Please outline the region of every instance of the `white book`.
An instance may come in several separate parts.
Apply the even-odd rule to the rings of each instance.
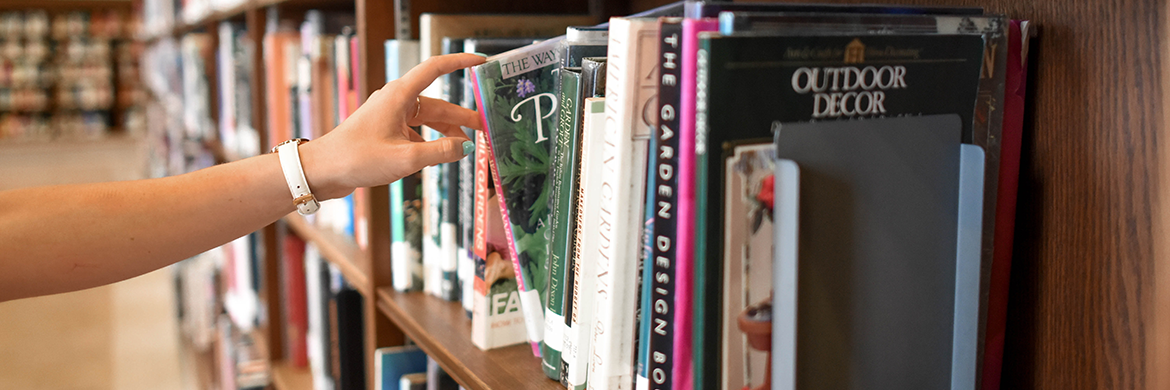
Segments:
[[[404,239],[392,239],[391,248],[392,283],[394,288],[399,291],[412,291],[419,290],[422,286],[415,286],[415,280],[423,280],[423,261],[421,249],[413,246]],[[419,63],[419,42],[412,40],[387,40],[385,44],[386,56],[386,82],[392,81],[399,78]],[[392,183],[391,187],[392,207],[392,223],[400,223],[405,217],[401,215],[395,216],[395,213],[403,213],[401,203],[403,202],[402,183]],[[405,229],[400,226],[394,229]]]
[[[644,210],[645,175],[649,142],[655,124],[646,122],[641,110],[653,103],[657,88],[658,21],[654,18],[611,18],[606,83],[604,164],[592,168],[602,170],[598,230],[588,232],[599,236],[597,262],[597,314],[594,322],[593,351],[589,365],[588,389],[632,389],[636,331],[635,314],[638,296],[637,262],[640,257]]]
[[[583,115],[581,153],[580,192],[575,239],[576,243],[574,274],[574,292],[569,303],[573,307],[562,351],[562,360],[568,363],[567,381],[569,390],[581,390],[586,386],[591,352],[592,326],[594,318],[596,297],[592,292],[596,291],[596,255],[600,237],[595,234],[585,234],[600,224],[600,190],[602,170],[587,167],[601,167],[603,163],[602,147],[604,143],[605,98],[586,98],[582,105]],[[593,248],[592,252],[584,249]]]

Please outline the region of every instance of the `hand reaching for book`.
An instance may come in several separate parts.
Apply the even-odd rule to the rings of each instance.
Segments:
[[[309,185],[320,200],[344,196],[359,187],[368,187],[388,184],[428,166],[457,161],[474,150],[474,143],[467,138],[460,126],[482,130],[480,115],[474,111],[441,100],[418,96],[421,92],[437,78],[446,74],[483,63],[485,58],[472,54],[453,54],[429,58],[399,79],[391,82],[375,92],[347,120],[323,137],[301,146],[301,158]],[[428,125],[446,136],[437,140],[426,141],[412,127]]]
[[[276,153],[269,153],[184,174],[155,179],[28,188],[0,192],[0,247],[6,250],[0,257],[0,301],[84,289],[134,277],[203,252],[270,224],[296,209]],[[325,136],[299,146],[302,167],[313,195],[321,200],[345,196],[356,188],[386,185],[427,166],[457,161],[474,149],[459,126],[482,129],[480,116],[474,112],[439,100],[418,97],[419,93],[441,75],[485,62],[482,57],[471,54],[455,54],[430,59],[371,95],[347,120]],[[428,143],[410,127],[425,124],[448,136]]]

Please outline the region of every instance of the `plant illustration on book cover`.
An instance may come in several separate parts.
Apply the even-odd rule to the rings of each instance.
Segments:
[[[555,129],[554,119],[557,107],[555,70],[559,63],[558,38],[494,56],[487,63],[474,67],[476,90],[494,160],[493,173],[501,199],[502,209],[509,226],[507,231],[513,253],[529,337],[534,346],[534,355],[541,355],[539,344],[543,339],[543,301],[548,283],[548,192],[546,186],[550,156],[550,135]]]
[[[724,188],[725,211],[724,216],[727,232],[724,237],[725,249],[722,327],[722,347],[724,351],[721,389],[770,389],[771,312],[772,286],[773,235],[772,218],[775,144],[770,143],[733,146],[725,163],[727,184]]]

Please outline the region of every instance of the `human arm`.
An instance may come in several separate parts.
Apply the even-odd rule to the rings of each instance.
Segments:
[[[0,301],[84,289],[134,277],[192,256],[266,226],[295,209],[276,154],[266,154],[181,175],[149,180],[41,187],[0,192]],[[469,53],[432,58],[371,95],[351,117],[325,136],[300,146],[300,155],[308,185],[319,201],[345,196],[356,188],[389,184],[426,166],[455,161],[463,157],[466,138],[459,126],[481,128],[477,113],[438,100],[416,97],[431,81],[444,74],[483,62],[483,58]],[[448,136],[426,143],[411,127],[425,123]]]

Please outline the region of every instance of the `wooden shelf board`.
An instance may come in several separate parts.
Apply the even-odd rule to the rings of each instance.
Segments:
[[[400,328],[406,336],[417,344],[463,387],[470,390],[503,389],[533,389],[564,390],[559,382],[548,379],[541,369],[541,360],[533,355],[531,346],[527,343],[485,351],[481,350],[470,341],[471,322],[459,302],[450,302],[422,293],[401,293],[389,288],[377,289],[377,302],[379,310]]]
[[[272,365],[272,383],[274,388],[278,390],[313,390],[313,383],[311,373],[308,368],[298,368],[290,366],[284,361],[274,361]]]
[[[305,241],[315,244],[324,258],[339,268],[347,281],[366,297],[371,297],[369,279],[364,270],[369,268],[362,264],[367,262],[365,255],[351,239],[344,237],[333,232],[324,230],[310,224],[304,217],[291,212],[285,219],[292,230]]]

